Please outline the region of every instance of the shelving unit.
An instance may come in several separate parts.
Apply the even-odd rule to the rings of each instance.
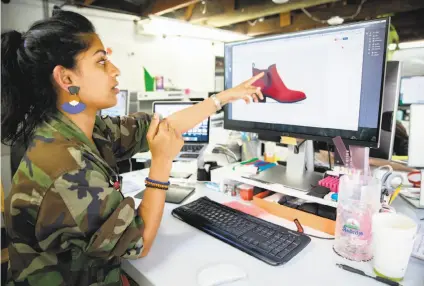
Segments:
[[[185,95],[184,95],[183,91],[156,91],[152,92],[139,92],[137,93],[137,97],[138,101],[149,101],[168,100],[180,100],[184,99]]]
[[[247,184],[261,188],[275,192],[295,197],[306,200],[312,202],[337,208],[337,202],[326,200],[320,198],[307,195],[305,191],[302,191],[285,186],[280,184],[261,182],[253,179],[249,179],[237,172],[233,171],[233,166],[237,165],[239,164],[234,164],[236,165],[231,165],[221,168],[212,171],[211,180],[216,183],[220,184],[224,180],[230,180],[238,182]]]
[[[156,101],[188,101],[194,98],[201,98],[203,99],[208,97],[208,92],[203,92],[191,91],[187,96],[184,91],[164,91],[140,92],[134,91],[130,92],[129,109],[129,113],[140,112],[145,112],[150,113],[152,110],[152,103]]]

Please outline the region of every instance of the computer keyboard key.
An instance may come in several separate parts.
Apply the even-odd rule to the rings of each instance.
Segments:
[[[271,251],[273,248],[269,245],[262,243],[260,243],[259,246],[260,248],[267,252]]]
[[[199,157],[199,154],[192,154],[188,153],[185,153],[178,155],[182,158],[194,158],[192,159],[197,158]]]
[[[282,250],[275,249],[274,248],[271,252],[272,255],[276,255]]]
[[[298,238],[296,238],[293,243],[297,245],[299,245],[301,242],[302,241]]]
[[[172,211],[172,215],[204,232],[245,252],[250,255],[259,259],[271,265],[280,265],[286,263],[295,256],[307,246],[311,239],[305,235],[295,233],[281,226],[273,224],[210,200],[206,197],[202,197],[186,205],[180,206]]]
[[[277,257],[281,259],[282,258],[283,258],[291,252],[289,251],[285,249],[286,250],[283,250],[277,254]]]
[[[290,251],[296,248],[298,246],[294,244],[289,244],[291,245],[288,245],[285,249],[289,251]]]

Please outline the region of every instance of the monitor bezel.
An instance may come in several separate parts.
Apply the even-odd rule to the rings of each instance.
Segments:
[[[152,112],[155,113],[155,109],[156,105],[191,105],[193,106],[198,103],[203,102],[201,101],[154,101],[152,105]],[[210,117],[208,117],[207,120],[207,140],[205,141],[193,141],[189,140],[189,141],[184,140],[185,143],[189,143],[194,144],[194,143],[203,144],[208,144],[210,141]]]
[[[374,148],[379,148],[381,129],[382,109],[384,89],[387,60],[387,50],[388,38],[390,23],[390,17],[383,18],[340,25],[335,27],[328,27],[313,29],[297,32],[288,33],[277,35],[257,37],[253,39],[227,43],[224,44],[224,63],[227,55],[225,51],[227,46],[233,46],[238,44],[254,42],[262,40],[267,40],[283,38],[302,34],[327,30],[330,28],[343,27],[348,27],[373,23],[374,22],[386,22],[385,36],[386,42],[383,56],[384,62],[382,68],[382,74],[380,92],[380,97],[377,130],[377,141],[373,142],[371,141],[357,140],[345,138],[342,138],[346,144]],[[284,132],[254,128],[248,128],[244,127],[245,121],[230,120],[228,117],[229,111],[228,113],[229,104],[224,107],[224,127],[225,129],[263,134],[269,136],[275,136],[292,137],[325,142],[332,143],[333,137],[292,132]],[[224,84],[226,90],[229,88],[225,79]],[[225,72],[227,75],[228,67],[225,67]],[[284,125],[282,124],[273,124],[276,125]]]

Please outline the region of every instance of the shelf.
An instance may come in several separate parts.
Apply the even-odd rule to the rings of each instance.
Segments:
[[[224,180],[231,180],[247,184],[268,190],[279,193],[303,199],[309,202],[312,202],[337,208],[337,202],[326,200],[313,196],[307,195],[305,191],[302,191],[284,186],[280,184],[268,183],[263,183],[255,180],[242,177],[242,174],[236,172],[232,170],[232,165],[221,168],[212,171],[212,181],[220,184]]]
[[[267,184],[261,183],[257,181],[245,178],[238,176],[231,176],[230,179],[244,183],[254,186],[262,188],[279,193],[295,197],[306,200],[309,202],[312,202],[337,208],[337,202],[331,201],[326,200],[308,195],[304,191],[300,191],[295,189],[289,188],[279,184]]]
[[[138,101],[149,101],[170,100],[180,100],[194,98],[202,98],[204,99],[208,97],[208,92],[204,92],[192,91],[187,95],[182,91],[155,91],[151,92],[138,92],[137,97]]]
[[[157,91],[153,92],[139,92],[137,95],[137,99],[140,101],[147,101],[166,100],[180,100],[184,98],[184,96],[183,92],[179,91]]]

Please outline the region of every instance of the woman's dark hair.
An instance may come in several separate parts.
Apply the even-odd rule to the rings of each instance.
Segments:
[[[35,128],[51,114],[57,112],[57,96],[53,82],[52,73],[55,66],[59,65],[72,70],[76,67],[76,56],[89,48],[89,41],[85,35],[95,33],[95,28],[87,18],[77,13],[66,11],[55,11],[53,17],[34,23],[26,33],[22,34],[16,31],[5,32],[1,34],[1,132],[1,141],[5,144],[13,144],[16,140],[24,138],[24,142],[31,136]]]

